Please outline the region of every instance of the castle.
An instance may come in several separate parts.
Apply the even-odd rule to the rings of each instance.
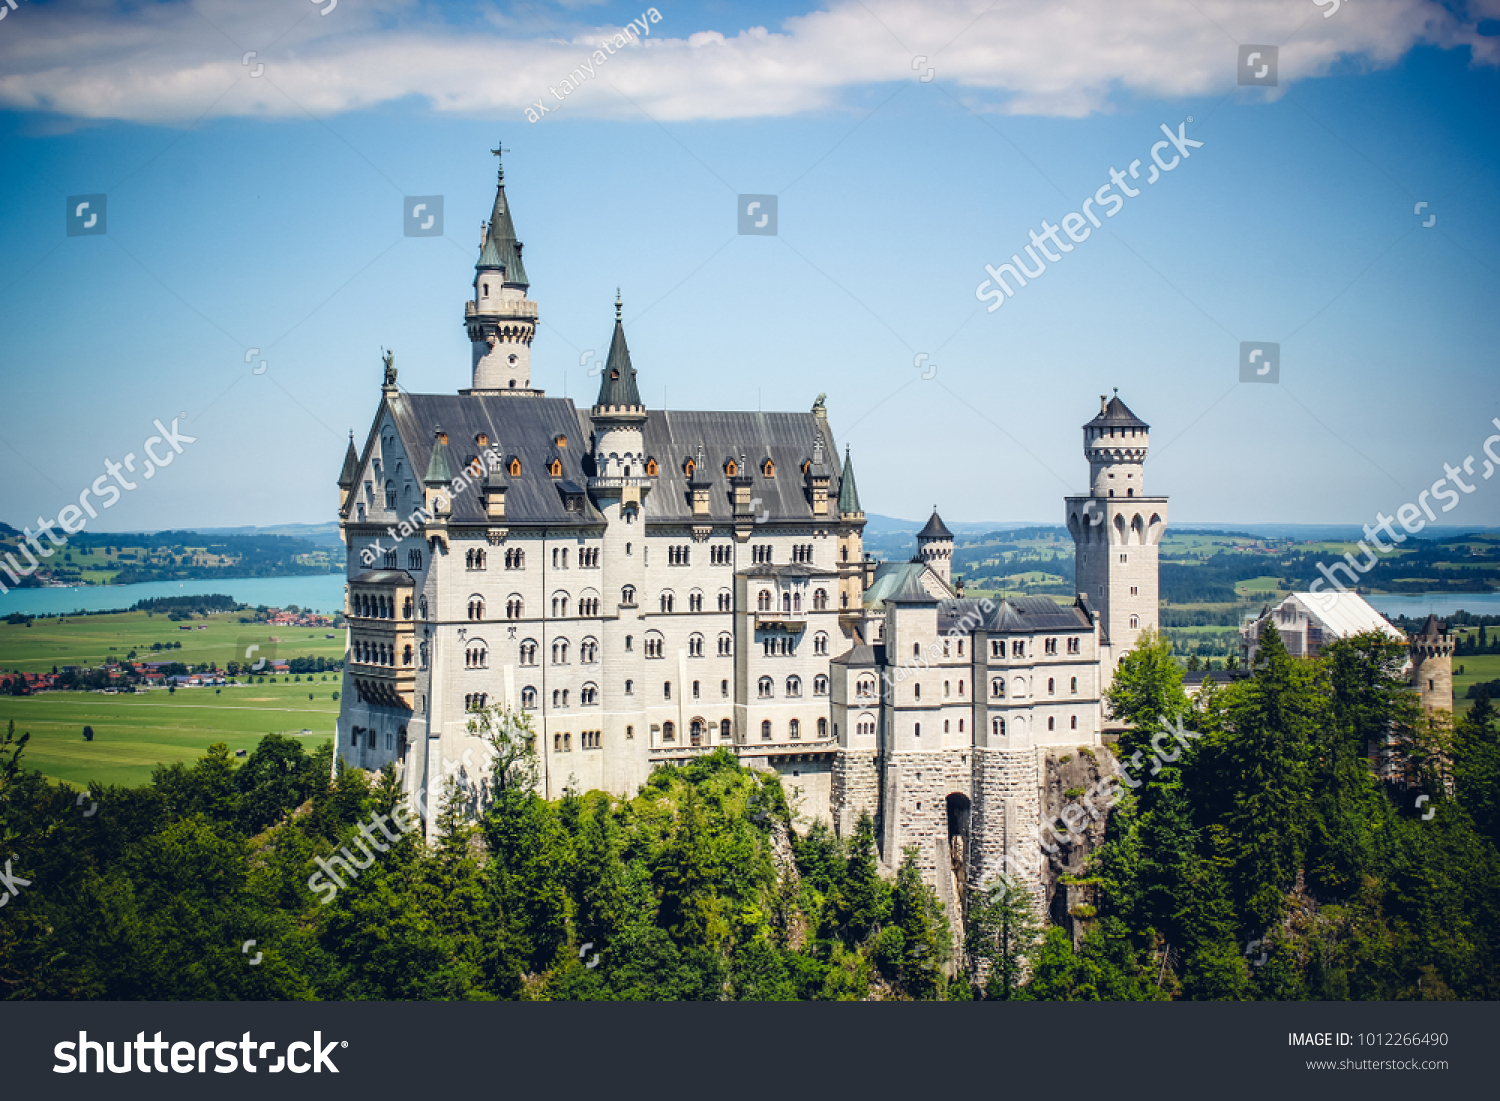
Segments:
[[[999,855],[1040,827],[1048,758],[1102,742],[1102,694],[1115,663],[1157,618],[1157,552],[1167,518],[1167,498],[1146,496],[1142,476],[1150,428],[1114,396],[1083,429],[1091,489],[1066,501],[1066,523],[1075,541],[1079,596],[1066,607],[1046,598],[966,599],[952,585],[953,536],[934,509],[911,562],[878,562],[863,551],[864,514],[847,445],[842,456],[822,396],[807,412],[686,412],[649,409],[642,400],[616,297],[613,333],[594,405],[584,410],[532,387],[529,355],[538,322],[501,170],[463,318],[472,345],[471,386],[452,395],[404,393],[389,355],[380,403],[361,448],[351,440],[339,481],[341,531],[347,546],[348,648],[337,740],[341,758],[367,770],[393,764],[412,803],[436,807],[446,779],[482,780],[489,750],[466,731],[471,709],[502,702],[532,717],[543,794],[553,799],[569,787],[631,796],[656,767],[727,749],[747,766],[779,772],[803,822],[821,818],[846,837],[864,811],[875,817],[881,861],[889,870],[915,845],[924,873],[954,914],[969,887],[996,871]]]

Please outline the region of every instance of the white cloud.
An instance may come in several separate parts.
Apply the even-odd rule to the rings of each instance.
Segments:
[[[562,103],[548,92],[622,28],[567,24],[544,29],[521,14],[450,27],[407,0],[340,5],[323,17],[317,6],[257,6],[214,0],[124,10],[107,0],[13,10],[0,32],[0,106],[70,118],[178,124],[207,116],[323,117],[409,96],[423,97],[435,112],[520,116],[538,98],[568,117],[639,117],[638,107],[661,121],[776,116],[837,108],[852,88],[917,78],[913,57],[974,109],[1007,113],[1078,116],[1109,109],[1112,99],[1213,93],[1231,88],[1236,42],[1279,43],[1281,84],[1322,74],[1343,57],[1375,66],[1392,64],[1417,44],[1472,48],[1479,63],[1500,63],[1498,43],[1431,0],[1346,0],[1330,19],[1310,0],[1077,0],[1068,5],[1002,0],[835,0],[828,9],[789,19],[775,31],[752,26],[730,36],[689,26],[668,7],[639,42],[614,52]],[[1493,0],[1470,0],[1471,18],[1481,18],[1496,6]]]

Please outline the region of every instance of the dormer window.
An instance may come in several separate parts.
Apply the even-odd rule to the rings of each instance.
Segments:
[[[560,448],[566,448],[568,441],[566,435],[560,434],[555,437],[554,444]]]
[[[774,464],[770,458],[764,460],[761,470],[764,477],[771,478],[775,476],[775,469]]]
[[[551,477],[561,477],[562,473],[562,466],[559,459],[555,458],[551,461],[549,470]]]
[[[522,470],[522,465],[519,457],[512,456],[509,465],[509,475],[512,477],[520,477]]]
[[[489,441],[487,433],[481,432],[475,438],[476,445],[481,448],[488,447]]]
[[[688,479],[692,479],[694,476],[696,467],[693,459],[688,459],[684,466],[684,473]]]
[[[654,458],[648,458],[646,465],[646,476],[655,478],[658,474],[658,464]]]
[[[725,469],[726,475],[732,478],[737,476],[738,472],[738,468],[736,462],[732,459],[726,463]]]

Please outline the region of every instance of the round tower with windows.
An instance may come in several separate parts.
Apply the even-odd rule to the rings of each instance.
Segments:
[[[1449,633],[1446,622],[1439,621],[1435,615],[1429,615],[1421,630],[1407,638],[1412,668],[1412,686],[1418,691],[1424,710],[1453,712],[1453,656],[1456,643]]]

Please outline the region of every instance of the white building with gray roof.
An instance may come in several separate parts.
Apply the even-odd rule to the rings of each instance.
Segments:
[[[846,836],[864,811],[875,818],[883,863],[893,868],[909,844],[952,911],[994,867],[995,855],[1037,830],[1049,754],[1100,743],[1102,682],[1113,662],[1106,611],[1130,607],[1155,622],[1154,554],[1130,568],[1128,582],[1150,593],[1117,599],[1115,569],[1079,570],[1081,596],[1065,607],[1045,598],[965,599],[951,584],[953,536],[934,509],[911,562],[881,563],[863,554],[864,515],[847,447],[842,457],[821,395],[808,412],[666,411],[645,406],[627,345],[619,298],[596,403],[585,409],[532,387],[529,353],[539,316],[525,273],[502,171],[463,318],[473,346],[470,386],[448,395],[403,392],[389,355],[378,408],[361,447],[352,438],[339,481],[341,530],[348,548],[348,649],[338,733],[339,756],[366,770],[393,764],[410,799],[435,807],[448,776],[481,783],[488,775],[487,749],[466,731],[473,708],[505,702],[533,719],[543,794],[554,799],[569,787],[631,796],[658,766],[727,748],[749,766],[780,772],[805,822],[823,818]],[[1079,539],[1081,557],[1114,540],[1154,549],[1165,517],[1165,498],[1138,498],[1129,514],[1106,510],[1108,537]],[[1139,476],[1134,452],[1095,475]],[[1081,499],[1069,499],[1070,528],[1088,530]]]

